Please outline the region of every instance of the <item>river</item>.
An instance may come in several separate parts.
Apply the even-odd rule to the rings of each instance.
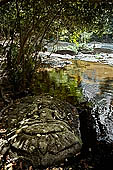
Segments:
[[[47,60],[44,61],[46,64],[42,70],[42,67],[40,71],[38,69],[38,81],[35,87],[37,91],[49,92],[51,94],[55,96],[57,96],[61,99],[66,100],[73,104],[77,104],[76,101],[77,101],[81,102],[84,97],[88,101],[93,103],[92,115],[95,120],[96,125],[96,129],[98,136],[98,140],[104,140],[108,142],[113,142],[113,87],[113,54],[109,54],[103,53],[102,54],[94,55],[87,54],[83,55],[79,54],[76,56],[62,55],[54,54],[50,55],[53,56],[49,58],[50,62]],[[46,63],[49,63],[49,67],[47,66],[48,64]],[[53,64],[51,69],[51,63]]]
[[[82,92],[85,97],[89,101],[93,102],[94,106],[92,112],[92,114],[95,119],[96,123],[96,127],[99,139],[100,140],[102,140],[113,141],[113,67],[108,65],[102,64],[95,62],[90,62],[86,61],[76,60],[77,61],[73,61],[73,63],[70,68],[72,70],[72,76],[76,78],[78,77],[80,82],[79,86],[82,88]],[[101,131],[100,126],[103,128],[104,128],[104,136]]]

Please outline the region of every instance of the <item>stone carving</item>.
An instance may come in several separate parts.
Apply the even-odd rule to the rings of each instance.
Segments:
[[[46,167],[57,163],[73,155],[76,155],[80,150],[82,145],[80,137],[79,126],[78,114],[75,107],[74,107],[68,103],[53,98],[49,96],[43,96],[37,97],[39,96],[31,97],[27,97],[21,100],[21,102],[16,102],[13,108],[9,109],[10,113],[9,124],[14,128],[10,129],[7,138],[10,145],[9,149],[12,157],[16,156],[30,162],[35,167],[43,166]],[[18,121],[16,120],[18,115]],[[3,147],[0,148],[3,150]]]

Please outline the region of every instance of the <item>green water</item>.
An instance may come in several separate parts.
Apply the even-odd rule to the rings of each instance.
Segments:
[[[53,96],[56,97],[61,98],[59,99],[67,101],[73,104],[75,104],[80,103],[83,99],[82,90],[79,86],[79,80],[72,77],[71,76],[66,68],[61,68],[63,69],[44,69],[43,71],[39,71],[37,74],[37,80],[33,87],[35,95],[37,93],[48,93]]]

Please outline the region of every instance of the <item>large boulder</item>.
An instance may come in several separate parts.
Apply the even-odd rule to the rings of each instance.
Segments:
[[[80,151],[82,144],[80,136],[78,114],[76,108],[70,104],[66,102],[61,101],[52,97],[48,95],[44,95],[39,96],[31,97],[33,96],[23,98],[22,100],[16,101],[14,105],[10,107],[8,112],[9,116],[8,118],[9,128],[9,132],[7,136],[8,140],[10,144],[9,150],[12,158],[16,157],[20,158],[36,167],[44,166],[45,167],[53,165],[63,161],[67,158],[72,156],[76,156]]]

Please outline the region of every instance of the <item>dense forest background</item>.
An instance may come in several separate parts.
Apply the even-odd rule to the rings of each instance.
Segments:
[[[78,48],[80,43],[85,43],[96,40],[103,41],[107,41],[112,42],[113,20],[113,16],[112,1],[108,1],[96,0],[97,1],[89,0],[75,0],[48,0],[50,1],[42,0],[37,1],[33,0],[26,1],[20,0],[0,0],[0,23],[1,21],[0,30],[0,40],[1,45],[0,46],[1,52],[0,57],[5,61],[2,66],[3,70],[3,74],[2,78],[5,77],[8,81],[15,96],[17,92],[21,93],[26,91],[30,91],[31,85],[35,76],[36,69],[41,61],[41,59],[38,55],[39,51],[44,51],[47,43],[53,40],[62,40],[75,43]]]

